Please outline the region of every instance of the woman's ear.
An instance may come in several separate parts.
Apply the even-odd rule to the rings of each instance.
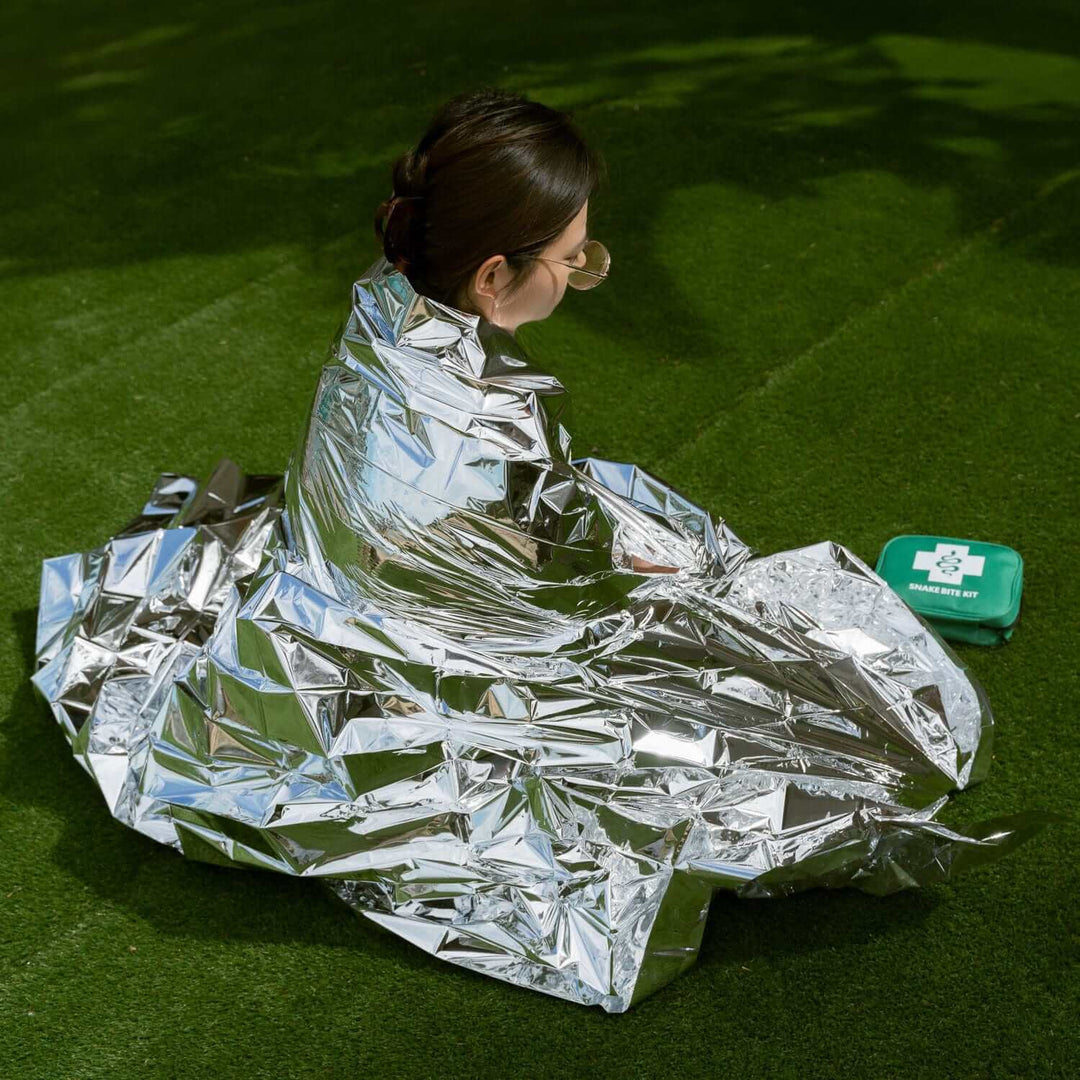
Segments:
[[[484,261],[473,276],[473,288],[477,294],[492,300],[497,296],[500,287],[498,283],[500,266],[506,265],[505,257],[501,255],[493,255]]]

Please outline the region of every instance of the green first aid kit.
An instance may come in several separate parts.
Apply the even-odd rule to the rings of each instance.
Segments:
[[[888,540],[880,554],[874,569],[910,607],[924,617],[945,638],[977,644],[1001,644],[1009,639],[1019,618],[1022,591],[1023,561],[1019,553],[1006,545],[940,536],[904,534]]]

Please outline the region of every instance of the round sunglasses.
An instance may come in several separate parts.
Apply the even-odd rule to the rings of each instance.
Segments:
[[[570,287],[580,290],[590,289],[596,286],[607,276],[610,263],[610,254],[604,245],[598,240],[588,240],[583,247],[582,252],[585,256],[585,266],[579,267],[561,260],[555,260],[535,255],[526,258],[549,262],[554,264],[573,267],[573,272],[568,276],[567,283]]]

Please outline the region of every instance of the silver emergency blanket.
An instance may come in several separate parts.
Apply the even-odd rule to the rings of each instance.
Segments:
[[[1031,810],[959,832],[933,820],[951,792],[982,780],[990,767],[993,719],[984,691],[949,646],[849,549],[829,541],[762,556],[725,524],[637,465],[571,455],[566,389],[527,358],[514,336],[480,318],[428,300],[382,258],[353,286],[352,305],[321,371],[307,423],[282,475],[247,474],[225,457],[207,480],[163,472],[142,512],[97,549],[43,560],[34,682],[117,820],[195,859],[319,878],[354,909],[437,957],[542,992],[620,1013],[694,963],[714,888],[745,898],[781,897],[805,888],[850,886],[877,895],[946,880],[959,870],[1000,857],[1057,815]],[[639,560],[677,572],[642,571]]]

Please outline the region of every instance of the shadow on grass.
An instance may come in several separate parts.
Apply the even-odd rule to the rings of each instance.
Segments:
[[[113,819],[96,785],[72,757],[64,736],[27,677],[21,682],[5,725],[6,737],[0,767],[0,788],[12,806],[44,808],[63,822],[61,838],[51,850],[38,853],[108,903],[140,917],[166,937],[241,943],[297,943],[359,949],[361,957],[384,957],[416,971],[445,972],[447,965],[352,911],[320,882],[267,871],[215,865],[184,857]],[[816,889],[778,901],[742,901],[729,894],[715,893],[697,968],[718,966],[705,980],[765,959],[865,943],[876,937],[911,933],[937,905],[938,888],[888,897],[888,902],[850,890]],[[36,610],[23,610],[14,617],[13,633],[20,643],[25,672],[32,672]],[[488,985],[490,977],[458,967],[462,977]],[[18,885],[18,866],[9,867],[9,880]]]
[[[1059,182],[1079,186],[1080,104],[1077,18],[1068,4],[1042,2],[1024,13],[1000,0],[964,10],[894,1],[857,10],[849,4],[777,5],[700,3],[672,13],[654,4],[580,5],[556,1],[535,12],[481,1],[466,9],[415,7],[373,17],[370,8],[333,1],[279,8],[237,2],[218,8],[155,4],[105,13],[67,5],[64,36],[52,32],[59,13],[30,6],[8,18],[14,38],[32,46],[9,72],[0,102],[17,171],[8,174],[1,275],[41,275],[192,254],[220,255],[284,244],[299,246],[330,305],[377,255],[370,216],[389,190],[391,161],[419,137],[436,107],[454,93],[485,83],[513,88],[573,113],[609,165],[610,187],[591,206],[590,223],[617,254],[619,280],[581,311],[614,346],[645,333],[663,336],[672,355],[723,355],[724,327],[694,311],[655,251],[658,221],[672,193],[702,186],[774,200],[820,198],[821,184],[848,173],[890,173],[915,187],[952,192],[956,237],[982,230]],[[1080,266],[1075,212],[1017,246],[1023,258]],[[352,255],[320,255],[330,240],[359,235]],[[648,295],[647,311],[627,320],[625,297]],[[1005,229],[996,241],[1009,248],[1013,236]]]
[[[52,34],[55,12],[22,12],[21,35],[38,39],[37,61],[19,68],[2,100],[21,169],[8,177],[7,272],[37,273],[194,252],[218,253],[330,239],[367,221],[387,187],[392,158],[418,138],[434,108],[449,95],[488,79],[576,113],[608,159],[626,242],[648,240],[658,204],[671,189],[720,183],[775,199],[816,195],[818,181],[851,170],[892,172],[919,186],[947,186],[955,192],[957,234],[975,230],[1035,193],[1041,184],[1080,163],[1080,61],[1061,53],[1077,46],[1080,21],[1066,12],[1042,22],[999,2],[971,12],[916,10],[896,2],[854,12],[849,5],[790,5],[786,11],[744,3],[698,5],[673,17],[648,5],[614,25],[605,6],[574,7],[574,34],[553,10],[499,19],[498,60],[476,54],[476,28],[489,24],[487,5],[429,13],[421,27],[379,26],[386,48],[358,49],[372,23],[351,4],[313,3],[286,10],[234,4],[186,18],[183,4],[118,11],[80,28],[74,3],[65,36]],[[1078,265],[1080,250],[1049,240],[1028,256]]]

